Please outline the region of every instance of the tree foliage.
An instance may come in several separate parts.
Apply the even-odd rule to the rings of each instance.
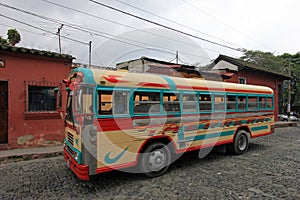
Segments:
[[[285,69],[284,66],[286,65],[286,61],[285,59],[278,56],[275,56],[273,53],[269,52],[264,52],[256,50],[257,51],[249,50],[245,50],[244,48],[244,55],[240,58],[248,62],[252,63],[265,69],[271,71],[283,73]]]
[[[0,44],[3,45],[9,45],[14,46],[21,41],[21,36],[19,32],[15,29],[9,29],[7,32],[7,39],[5,39],[0,36]]]
[[[11,46],[15,46],[15,44],[19,43],[21,39],[21,37],[19,33],[16,29],[9,29],[7,32],[7,38],[8,42]]]
[[[246,50],[244,49],[243,57],[242,55],[241,58],[242,59],[249,62],[261,67],[267,70],[281,73],[287,75],[289,74],[289,69],[292,78],[291,83],[291,105],[293,106],[295,103],[300,101],[299,92],[300,94],[300,53],[292,54],[287,53],[280,55],[274,55],[273,53],[269,52],[256,51],[250,50]],[[285,81],[284,84],[283,96],[285,104],[287,103],[287,94],[288,92],[287,81]]]

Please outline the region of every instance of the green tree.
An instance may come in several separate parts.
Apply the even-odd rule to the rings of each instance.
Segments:
[[[9,29],[7,32],[7,38],[8,42],[11,46],[15,46],[15,44],[19,43],[21,39],[21,37],[19,33],[16,29]]]
[[[246,50],[244,49],[243,51],[244,55],[240,58],[248,62],[250,62],[265,69],[270,71],[279,72],[283,73],[285,69],[284,67],[286,63],[286,60],[278,56],[276,56],[272,53],[270,52],[266,52],[255,50],[257,51],[250,50]]]
[[[299,52],[295,54],[293,54],[295,55],[286,53],[282,55],[280,55],[280,57],[286,60],[287,65],[287,74],[290,69],[290,75],[292,76],[291,85],[291,105],[293,106],[296,102],[300,102],[300,96],[299,98],[300,88],[300,54]]]

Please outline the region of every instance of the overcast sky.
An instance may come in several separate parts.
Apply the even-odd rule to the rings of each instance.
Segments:
[[[240,52],[231,49],[246,48],[244,49],[267,51],[277,54],[289,53],[294,54],[300,51],[300,28],[299,24],[300,16],[300,1],[292,0],[211,0],[207,1],[201,0],[94,0],[119,9],[207,40],[230,47],[226,48],[198,39],[177,33],[163,28],[117,12],[87,0],[28,0],[24,1],[18,0],[2,0],[1,3],[36,14],[40,16],[52,18],[52,21],[33,16],[0,5],[0,14],[7,17],[0,16],[0,36],[6,38],[6,33],[9,28],[15,28],[20,32],[22,39],[18,46],[59,52],[58,38],[56,34],[59,27],[64,24],[61,30],[62,53],[70,54],[76,58],[75,62],[88,63],[88,53],[89,49],[88,42],[92,40],[92,64],[109,66],[113,67],[116,63],[145,56],[163,60],[175,62],[176,50],[179,55],[179,62],[186,64],[196,64],[205,65],[220,54],[236,57],[242,56]]]

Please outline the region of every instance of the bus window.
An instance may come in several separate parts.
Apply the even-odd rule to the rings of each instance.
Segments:
[[[129,95],[127,91],[114,91],[113,94],[113,110],[112,108],[113,114],[128,114],[128,107]]]
[[[93,88],[85,87],[81,87],[81,89],[82,93],[81,91],[82,99],[81,97],[82,103],[82,108],[83,114],[89,114],[93,113]]]
[[[268,97],[267,100],[267,108],[272,108],[273,106],[273,98],[272,97]]]
[[[236,96],[232,95],[227,95],[226,103],[227,105],[227,110],[236,110]]]
[[[266,97],[259,97],[259,108],[266,108]]]
[[[238,99],[238,110],[246,110],[246,98],[248,97],[244,96],[239,96]]]
[[[218,111],[226,109],[225,108],[225,96],[223,95],[214,95],[214,110]]]
[[[134,112],[135,114],[156,113],[160,113],[160,93],[156,92],[134,92]]]
[[[111,115],[112,113],[112,91],[99,91],[98,94],[98,114],[103,115]]]
[[[198,112],[198,108],[197,95],[195,94],[183,94],[182,100],[183,106],[183,112]]]
[[[199,97],[200,111],[211,111],[211,106],[212,108],[211,103],[212,105],[211,98],[210,94],[200,94]]]
[[[166,112],[179,112],[180,110],[179,94],[169,93],[164,93],[163,96],[163,105]]]
[[[254,96],[248,96],[248,108],[249,110],[253,110],[257,109],[258,105],[258,97]]]

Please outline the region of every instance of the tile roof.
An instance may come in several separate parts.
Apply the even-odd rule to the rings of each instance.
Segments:
[[[268,75],[276,76],[282,79],[287,80],[293,78],[284,74],[278,73],[280,72],[275,72],[267,69],[263,69],[263,68],[256,65],[252,63],[244,61],[240,59],[234,58],[224,55],[219,55],[219,56],[214,62],[214,63],[218,63],[220,60],[224,60],[235,65],[242,68],[242,69],[246,69],[260,72],[270,74]],[[212,67],[211,65],[210,67]]]
[[[17,52],[15,53],[27,54],[43,56],[54,58],[63,59],[67,59],[71,60],[75,57],[70,56],[72,55],[65,54],[61,54],[54,52],[47,51],[43,50],[31,49],[23,47],[19,47],[6,45],[0,44],[0,51]]]

